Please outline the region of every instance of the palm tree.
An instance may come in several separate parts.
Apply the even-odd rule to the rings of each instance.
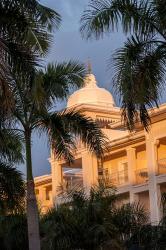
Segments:
[[[38,63],[38,57],[45,54],[48,50],[51,38],[51,34],[53,27],[58,27],[60,23],[61,18],[59,14],[55,11],[44,6],[36,0],[21,0],[2,0],[0,3],[0,54],[1,58],[0,65],[0,105],[1,107],[0,112],[4,114],[11,109],[14,105],[14,101],[12,97],[12,92],[10,84],[13,79],[14,79],[13,74],[16,72],[24,72],[24,74],[28,74],[35,69],[34,68]]]
[[[118,92],[121,96],[122,100],[123,117],[129,129],[133,129],[135,121],[139,119],[146,129],[150,122],[147,108],[158,105],[165,82],[166,48],[166,7],[165,0],[91,0],[87,9],[82,16],[82,22],[81,31],[87,38],[94,37],[98,39],[105,34],[118,29],[120,23],[125,34],[131,34],[131,37],[125,42],[124,47],[116,51],[114,57],[115,61],[114,68],[114,84]]]
[[[23,162],[22,154],[21,149],[22,151],[22,145],[20,141],[20,136],[12,131],[1,128],[0,131],[0,214],[6,214],[4,215],[11,213],[16,210],[19,211],[23,209],[25,194],[25,187],[22,175],[13,165],[18,163]]]
[[[84,67],[76,62],[71,61],[67,63],[55,64],[49,64],[45,70],[40,70],[28,76],[26,75],[20,74],[16,76],[16,80],[12,82],[13,97],[15,102],[15,107],[8,121],[8,128],[12,129],[21,133],[25,142],[26,156],[27,180],[27,216],[29,240],[29,250],[39,250],[40,248],[38,213],[34,189],[34,185],[31,150],[32,138],[32,132],[35,131],[40,134],[44,133],[48,135],[49,141],[55,155],[58,158],[64,157],[68,162],[72,162],[73,158],[73,153],[76,149],[75,136],[78,136],[88,148],[98,156],[102,156],[106,141],[102,133],[96,124],[92,119],[87,117],[77,110],[70,109],[59,112],[55,112],[56,100],[64,100],[69,94],[71,89],[82,86],[85,73]]]

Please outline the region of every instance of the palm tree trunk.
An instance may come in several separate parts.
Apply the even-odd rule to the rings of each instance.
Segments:
[[[27,215],[28,229],[29,249],[30,250],[40,250],[40,243],[39,224],[39,220],[37,204],[35,192],[34,179],[33,180],[32,166],[31,147],[31,132],[28,128],[25,132],[26,151],[26,155],[27,175]]]

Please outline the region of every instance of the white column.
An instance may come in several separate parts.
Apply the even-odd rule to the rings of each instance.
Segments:
[[[98,169],[97,158],[92,153],[85,151],[82,155],[82,164],[83,178],[83,182],[85,190],[89,193],[90,189],[93,185],[97,185],[98,183]]]
[[[157,224],[160,220],[160,189],[158,185],[156,183],[156,178],[157,164],[157,160],[156,156],[157,156],[156,144],[151,134],[147,134],[146,137],[146,150],[147,164],[149,180],[149,191],[150,209],[150,217],[151,221],[153,224]]]
[[[136,171],[136,149],[131,147],[132,148],[129,148],[126,150],[127,152],[128,170],[128,174],[129,182],[131,185],[134,185],[136,180],[135,169]]]
[[[126,149],[127,154],[128,168],[128,175],[130,186],[131,184],[130,191],[130,203],[132,203],[136,201],[138,201],[138,197],[137,196],[133,191],[133,187],[132,187],[136,182],[136,177],[135,173],[136,167],[136,149],[131,147]]]
[[[61,164],[59,164],[59,162],[55,160],[51,160],[50,163],[51,163],[51,167],[52,181],[52,198],[53,204],[55,204],[57,195],[58,195],[58,190],[59,188],[62,184],[63,183],[62,168]]]

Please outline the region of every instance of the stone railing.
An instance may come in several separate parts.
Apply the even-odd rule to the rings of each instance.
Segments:
[[[62,184],[58,186],[56,192],[57,190],[56,204],[58,204],[67,203],[71,201],[71,195],[74,191],[78,191],[83,189],[83,179],[80,177],[76,177],[78,178],[68,179],[64,178]]]
[[[136,184],[140,184],[145,183],[148,181],[148,172],[147,168],[143,168],[135,171],[136,179]]]
[[[105,183],[109,185],[110,184],[115,185],[113,186],[118,186],[127,184],[129,180],[128,177],[128,171],[126,170],[122,171],[118,171],[108,175],[109,174],[101,176],[100,175],[99,181],[102,180],[104,180]]]
[[[66,179],[68,178],[65,178],[63,179],[63,183],[57,187],[57,190],[56,190],[58,194],[58,196],[60,196],[64,194],[75,190],[79,190],[83,188],[83,178],[79,177],[77,177],[71,178],[73,177]]]

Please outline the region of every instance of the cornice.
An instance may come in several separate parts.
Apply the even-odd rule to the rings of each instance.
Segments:
[[[77,109],[82,111],[99,112],[100,112],[108,114],[117,114],[115,115],[119,114],[120,116],[121,111],[119,107],[109,107],[108,105],[108,107],[100,105],[88,104],[81,104],[68,108],[71,109]]]

